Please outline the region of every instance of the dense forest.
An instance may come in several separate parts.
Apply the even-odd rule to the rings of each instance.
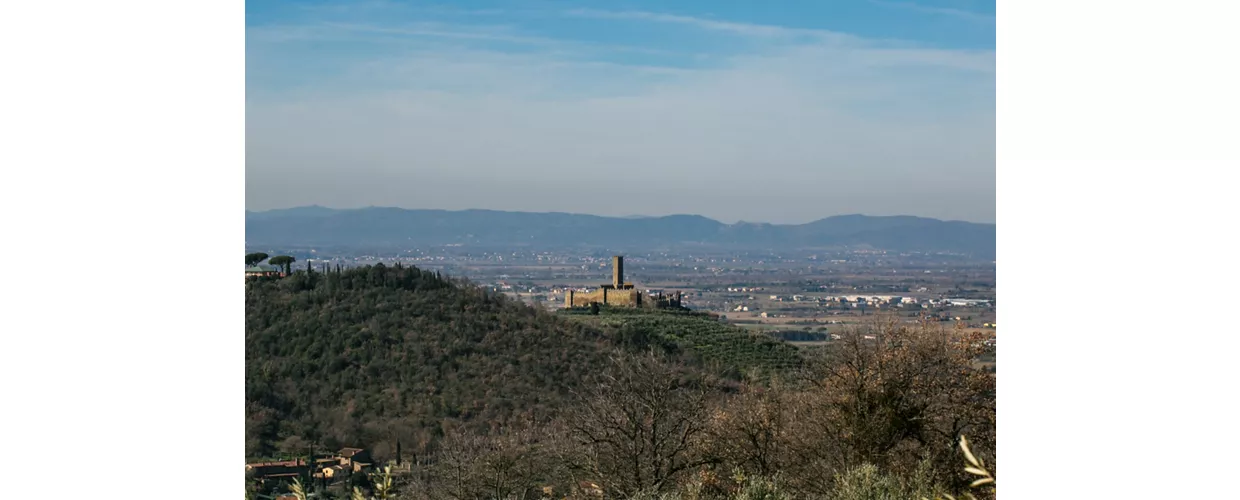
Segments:
[[[971,489],[980,472],[994,472],[994,374],[972,369],[973,360],[988,353],[980,340],[929,322],[913,325],[878,316],[870,327],[844,333],[825,347],[809,351],[690,312],[601,309],[595,314],[548,313],[470,284],[411,267],[380,266],[323,272],[299,271],[287,277],[246,281],[246,459],[302,454],[308,448],[368,447],[380,461],[401,457],[405,463],[392,488],[363,487],[355,494],[394,498],[558,498],[603,495],[607,498],[932,498],[947,492],[993,497],[993,479]],[[974,454],[961,454],[964,435],[973,443]],[[320,499],[344,493],[319,490]]]
[[[653,347],[692,366],[715,368],[703,371],[740,381],[743,371],[765,374],[800,363],[795,349],[772,339],[749,334],[701,315],[652,312],[619,322],[623,311],[606,310],[594,321],[556,315],[517,302],[506,296],[414,268],[378,266],[327,272],[300,271],[285,279],[250,280],[246,287],[246,352],[247,456],[254,459],[301,451],[312,441],[329,447],[365,442],[381,455],[398,439],[413,451],[423,451],[453,426],[464,425],[481,432],[502,428],[513,419],[540,419],[562,404],[590,373],[619,351],[640,352]]]

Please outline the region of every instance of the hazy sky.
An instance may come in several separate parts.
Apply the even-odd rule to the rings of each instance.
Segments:
[[[369,206],[571,212],[613,215],[693,213],[724,221],[805,222],[836,214],[914,215],[992,223],[995,216],[994,1],[757,1],[461,2],[270,2],[247,0],[246,206],[250,211],[315,204],[340,208]]]

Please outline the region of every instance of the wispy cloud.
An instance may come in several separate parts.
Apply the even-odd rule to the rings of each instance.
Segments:
[[[362,1],[332,2],[317,4],[297,4],[296,6],[300,12],[323,15],[361,14],[376,12],[386,14],[397,12],[404,14],[422,14],[460,16],[500,16],[511,12],[503,9],[466,9],[442,5],[416,5],[388,0],[364,0]]]
[[[340,23],[326,22],[321,24],[323,26],[353,31],[401,35],[482,40],[497,41],[526,44],[551,45],[560,45],[564,41],[551,38],[519,35],[505,33],[502,28],[452,25],[437,23],[418,23],[394,26],[383,26],[368,24]]]
[[[718,31],[748,36],[765,37],[812,37],[825,41],[844,42],[861,40],[856,37],[847,34],[824,30],[795,28],[761,24],[741,23],[686,16],[640,11],[610,11],[590,9],[575,9],[564,12],[566,16],[599,19],[626,20],[638,20],[692,26],[700,29]]]
[[[873,4],[891,7],[911,10],[924,13],[958,18],[970,21],[984,23],[994,23],[996,18],[992,15],[951,8],[924,5],[910,2],[895,2],[883,0],[868,0]]]

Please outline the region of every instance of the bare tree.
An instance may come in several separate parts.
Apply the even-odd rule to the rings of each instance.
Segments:
[[[994,376],[971,366],[982,344],[961,330],[951,331],[924,322],[917,326],[899,323],[898,318],[883,316],[864,328],[847,332],[828,349],[819,367],[816,390],[806,393],[796,433],[801,464],[817,463],[838,470],[867,463],[898,471],[910,472],[924,460],[933,460],[943,466],[935,469],[944,476],[957,475],[953,450],[961,434],[967,432],[982,442],[991,443],[994,429]]]
[[[668,491],[685,474],[715,460],[701,451],[709,414],[704,383],[684,380],[679,371],[654,354],[614,357],[598,378],[597,384],[580,398],[580,404],[570,410],[567,424],[570,437],[580,448],[577,459],[586,465],[588,475],[610,495],[628,496],[642,491]]]
[[[795,410],[794,392],[787,390],[783,382],[775,381],[767,387],[755,386],[745,386],[741,393],[729,399],[725,407],[716,413],[710,421],[709,435],[711,453],[748,472],[763,477],[769,477],[791,465],[789,450],[792,421]]]
[[[529,491],[539,489],[549,481],[551,465],[544,449],[546,438],[544,434],[532,426],[516,424],[505,429],[502,433],[491,436],[483,436],[458,431],[450,432],[442,442],[432,472],[431,489],[436,498],[470,499],[479,498],[505,499],[525,497]]]

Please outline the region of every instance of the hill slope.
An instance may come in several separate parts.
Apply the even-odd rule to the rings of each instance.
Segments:
[[[298,450],[307,439],[331,446],[364,443],[374,447],[400,440],[413,451],[435,440],[447,426],[464,425],[483,432],[517,418],[545,416],[568,400],[571,391],[618,349],[640,350],[670,342],[679,347],[669,350],[705,375],[722,371],[724,375],[794,366],[799,358],[794,348],[712,322],[709,318],[634,315],[632,321],[610,322],[566,317],[542,311],[470,285],[454,283],[416,268],[374,266],[324,274],[299,272],[288,278],[246,283],[246,452],[248,457],[269,456],[280,450]]]
[[[401,434],[407,441],[432,439],[444,421],[501,423],[520,414],[537,414],[567,395],[575,380],[562,374],[588,369],[603,360],[608,350],[599,332],[474,288],[459,286],[417,269],[373,267],[324,275],[300,273],[284,280],[250,283],[246,292],[246,362],[247,456],[270,455],[288,435],[339,443],[366,442]]]
[[[724,323],[705,313],[682,311],[639,310],[622,308],[606,309],[598,316],[573,316],[614,333],[613,337],[622,345],[643,349],[654,347],[667,353],[681,356],[712,373],[736,379],[752,376],[761,378],[799,368],[802,360],[800,352],[795,346],[769,336]]]
[[[981,258],[993,258],[995,251],[995,225],[904,216],[880,217],[857,215],[834,216],[798,226],[752,223],[726,224],[697,215],[629,218],[560,213],[535,213],[480,210],[449,211],[370,207],[365,209],[337,210],[320,207],[299,208],[246,213],[246,239],[249,244],[283,246],[361,246],[469,244],[487,246],[599,246],[620,248],[640,242],[641,247],[692,245],[717,245],[746,248],[861,246],[898,251],[941,251],[968,254]]]

